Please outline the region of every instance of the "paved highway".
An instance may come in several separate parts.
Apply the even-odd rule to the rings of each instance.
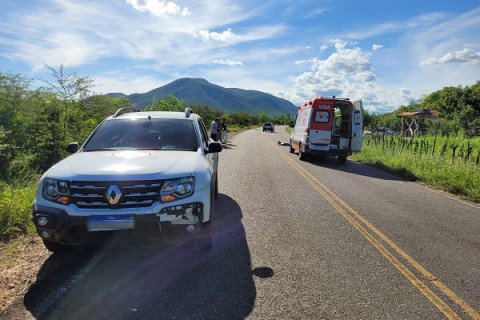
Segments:
[[[32,286],[24,298],[24,305],[31,318],[48,319],[420,319],[480,319],[480,210],[478,206],[403,180],[350,160],[343,166],[332,159],[304,162],[278,142],[288,142],[288,134],[279,126],[275,133],[264,133],[259,128],[235,135],[220,155],[219,195],[215,228],[214,249],[205,255],[194,252],[189,245],[152,243],[145,245],[140,234],[137,243],[121,242],[97,251],[60,258],[52,256],[45,262],[40,273],[52,273]]]

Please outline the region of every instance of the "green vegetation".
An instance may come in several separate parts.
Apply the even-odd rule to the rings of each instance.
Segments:
[[[31,222],[31,207],[39,175],[67,155],[65,146],[72,141],[82,143],[100,122],[120,108],[135,106],[125,95],[106,96],[93,93],[94,83],[90,78],[76,74],[66,74],[61,66],[58,70],[51,68],[53,79],[42,87],[31,89],[32,80],[20,75],[14,75],[0,72],[0,238],[6,238],[16,233],[27,233],[33,230]],[[441,189],[479,201],[480,182],[478,158],[480,127],[480,82],[470,88],[445,88],[426,97],[421,103],[402,106],[392,114],[380,115],[365,113],[365,127],[373,131],[380,126],[399,129],[398,113],[423,108],[439,110],[439,120],[427,120],[421,128],[421,137],[432,135],[438,136],[436,142],[415,136],[408,148],[401,138],[366,141],[363,153],[354,156],[361,161],[377,164],[413,179],[430,183]],[[204,105],[192,105],[172,95],[152,102],[148,110],[175,110],[183,112],[185,107],[190,107],[203,118],[207,126],[217,117],[225,118],[229,132],[236,132],[247,128],[261,126],[265,121],[277,124],[288,124],[292,119],[289,113],[270,116],[265,113],[226,112]],[[444,143],[444,138],[447,144],[445,152],[440,154]],[[248,92],[255,97],[258,92]]]
[[[0,185],[0,234],[3,237],[7,237],[12,234],[21,233],[30,233],[34,232],[33,224],[31,222],[31,218],[32,212],[31,208],[36,188],[35,184],[31,183],[28,185]]]
[[[444,137],[424,136],[417,139],[406,139],[398,135],[385,136],[376,134],[372,137],[366,138],[361,153],[353,155],[353,159],[369,164],[374,165],[410,180],[422,182],[435,188],[455,194],[475,202],[480,202],[480,137],[468,139],[462,136],[452,137]]]

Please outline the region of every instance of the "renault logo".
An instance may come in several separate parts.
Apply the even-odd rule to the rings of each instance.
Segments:
[[[118,186],[114,185],[111,185],[108,189],[105,194],[105,196],[109,204],[114,205],[118,203],[122,195],[121,191]]]

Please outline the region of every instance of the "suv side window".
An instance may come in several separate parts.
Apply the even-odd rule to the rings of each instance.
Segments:
[[[209,139],[207,131],[205,125],[200,117],[198,119],[199,127],[200,125],[201,137],[202,143],[205,150],[209,149],[208,148],[208,145]]]

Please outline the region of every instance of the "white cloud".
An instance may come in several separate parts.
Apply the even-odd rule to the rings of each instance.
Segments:
[[[403,103],[401,104],[407,105],[411,102],[417,102],[415,98],[412,96],[412,92],[411,89],[403,87],[401,88],[400,89],[400,94],[401,100]]]
[[[385,22],[380,24],[374,25],[369,25],[365,29],[361,29],[350,32],[344,33],[338,36],[342,38],[361,40],[392,33],[399,32],[405,32],[406,30],[410,30],[420,28],[425,28],[437,24],[445,18],[443,14],[435,13],[431,14],[428,14],[416,17],[406,21],[398,21]]]
[[[480,52],[476,52],[473,50],[468,48],[464,48],[463,50],[452,52],[450,52],[439,58],[432,57],[420,62],[420,66],[426,66],[446,64],[456,63],[463,64],[480,64]]]
[[[377,81],[373,83],[378,90],[372,90],[376,93],[371,102],[377,110],[392,110],[403,104],[407,104],[412,101],[417,101],[423,96],[447,86],[470,85],[478,81],[480,58],[480,44],[477,39],[480,31],[480,6],[462,14],[444,13],[432,13],[411,18],[404,21],[385,22],[341,35],[341,39],[353,39],[360,41],[368,39],[373,43],[371,63],[375,66]],[[388,42],[388,47],[376,50],[375,45]],[[409,92],[404,91],[401,87],[407,87],[411,88]],[[368,93],[364,91],[364,98]]]
[[[169,81],[165,79],[161,79],[149,76],[140,76],[133,74],[127,70],[116,70],[118,71],[99,75],[95,77],[95,83],[96,87],[94,89],[96,92],[104,94],[111,93],[122,93],[126,94],[139,93],[144,93],[164,85]]]
[[[353,100],[359,99],[363,99],[365,105],[369,110],[377,112],[387,112],[392,110],[407,101],[411,101],[410,92],[406,89],[401,90],[396,94],[384,88],[379,84],[373,68],[370,61],[370,55],[351,43],[338,39],[328,41],[334,46],[335,50],[331,55],[324,59],[317,57],[309,60],[301,61],[310,65],[310,71],[304,72],[294,79],[294,93],[287,98],[294,103],[298,104],[317,96],[333,96],[349,98]],[[288,94],[278,94],[286,98]]]
[[[245,64],[241,61],[235,61],[227,59],[228,60],[219,59],[215,59],[217,60],[213,60],[213,63],[224,65],[232,66],[239,65],[243,65]]]
[[[161,17],[171,15],[187,16],[191,13],[187,7],[182,8],[175,3],[170,1],[166,2],[167,1],[151,0],[126,0],[127,3],[131,5],[136,10],[142,12],[148,12],[155,16]]]
[[[375,51],[380,49],[383,48],[383,45],[379,44],[373,44],[372,46],[372,50]]]
[[[446,86],[469,86],[479,80],[480,68],[480,44],[477,39],[480,31],[480,6],[472,10],[459,15],[445,15],[443,19],[429,25],[422,25],[408,30],[395,44],[389,45],[389,48],[378,52],[378,56],[382,55],[385,63],[378,68],[394,71],[388,74],[392,86],[408,87],[412,89],[412,96],[418,100],[422,97]],[[398,68],[399,63],[402,67]]]
[[[46,39],[42,47],[32,43],[24,42],[18,43],[18,51],[14,54],[17,59],[30,62],[33,71],[37,71],[43,69],[45,65],[54,66],[61,64],[68,66],[80,66],[89,63],[94,63],[109,51],[102,43],[90,43],[90,41],[80,34],[61,32],[56,33],[51,33],[48,39]]]
[[[221,32],[218,32],[206,30],[202,30],[193,33],[194,37],[200,38],[207,42],[219,42],[229,44],[237,44],[235,43],[254,41],[267,39],[272,38],[280,34],[285,28],[284,26],[280,25],[274,25],[272,26],[266,26],[252,27],[240,34],[234,33],[231,28]]]
[[[306,12],[305,18],[307,19],[315,17],[323,14],[328,11],[327,9],[323,8],[317,8],[319,9],[315,9],[307,13]]]
[[[202,30],[198,32],[198,36],[204,40],[207,41],[211,40],[223,42],[231,42],[229,43],[235,42],[235,41],[238,37],[234,34],[230,28],[228,28],[228,29],[220,33],[206,30]]]
[[[336,51],[327,58],[323,60],[319,58],[314,58],[310,60],[311,71],[305,72],[296,78],[295,82],[295,94],[302,100],[306,100],[315,96],[322,95],[349,96],[356,93],[354,88],[364,84],[375,80],[375,75],[369,61],[369,56],[358,47],[350,48],[347,47],[348,43],[340,40],[332,40],[336,49]]]
[[[229,24],[234,24],[250,17],[253,11],[246,12],[240,4],[227,0],[211,0],[204,2],[191,4],[192,8],[180,7],[173,2],[146,0],[129,0],[122,3],[115,0],[73,2],[66,0],[45,0],[49,6],[32,8],[19,19],[10,16],[0,20],[0,36],[1,56],[13,61],[18,61],[28,64],[34,71],[42,68],[44,64],[70,67],[102,63],[107,59],[131,59],[130,64],[148,65],[150,70],[161,70],[170,73],[173,65],[180,69],[194,65],[211,64],[213,60],[221,60],[223,55],[219,49],[228,48],[239,43],[257,41],[276,37],[286,28],[282,25],[270,25],[252,26],[241,29],[238,35],[230,28],[218,32],[212,31]],[[132,7],[152,14],[146,15],[131,15]],[[179,20],[181,15],[187,11],[191,16],[187,19]],[[162,19],[157,18],[163,14]]]

